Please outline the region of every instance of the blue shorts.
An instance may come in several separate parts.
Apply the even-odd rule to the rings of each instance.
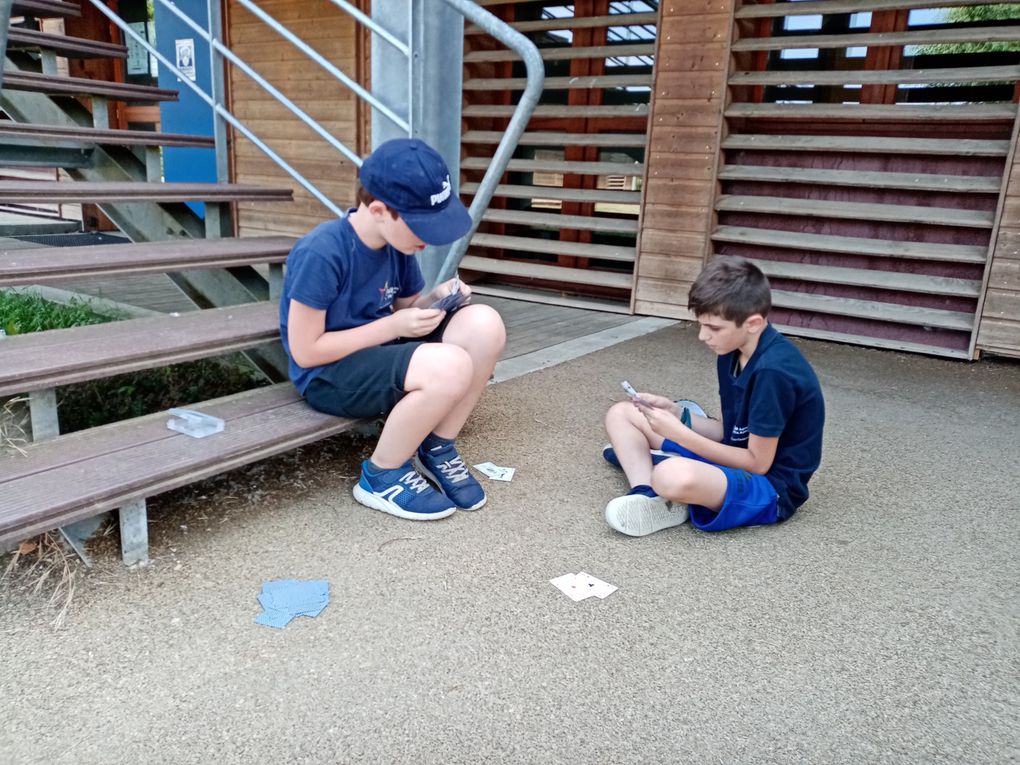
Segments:
[[[716,532],[742,526],[774,524],[778,521],[778,493],[765,476],[751,473],[747,471],[716,464],[666,438],[661,447],[662,451],[712,465],[724,473],[728,482],[723,506],[717,511],[698,505],[688,505],[691,524],[700,530]]]
[[[418,347],[427,342],[440,342],[454,312],[450,312],[433,332],[421,338],[402,338],[380,346],[374,346],[357,351],[329,365],[325,365],[307,386],[304,396],[309,405],[316,410],[336,416],[356,418],[384,416],[406,395],[405,380],[411,357]]]

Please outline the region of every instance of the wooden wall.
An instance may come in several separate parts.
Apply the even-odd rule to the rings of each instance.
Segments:
[[[1020,357],[1020,164],[1016,155],[1020,123],[1018,118],[1013,134],[1011,153],[1007,162],[1006,175],[1007,179],[999,212],[999,224],[993,245],[987,274],[976,344],[976,350],[1006,355]]]
[[[729,48],[735,0],[667,0],[661,8],[642,209],[641,233],[639,238],[633,306],[635,313],[680,318],[692,318],[686,308],[686,293],[705,262],[708,245],[708,234],[714,227],[713,205],[730,55]]]
[[[343,143],[363,156],[369,146],[365,110],[354,94],[313,61],[237,3],[227,0],[226,35],[234,52]],[[229,66],[230,109],[239,120],[340,207],[353,204],[357,170],[347,159],[235,66]],[[301,235],[333,214],[242,135],[233,131],[232,172],[235,182],[294,188],[294,203],[239,203],[237,221],[239,235],[277,233]],[[258,5],[350,77],[364,84],[368,79],[368,59],[365,36],[350,16],[326,0],[261,0]]]

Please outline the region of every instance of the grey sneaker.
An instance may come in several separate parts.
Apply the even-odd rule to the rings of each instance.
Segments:
[[[617,531],[630,536],[644,536],[668,528],[680,525],[688,520],[687,505],[673,505],[660,496],[652,498],[639,494],[617,497],[608,503],[605,510],[606,523]]]

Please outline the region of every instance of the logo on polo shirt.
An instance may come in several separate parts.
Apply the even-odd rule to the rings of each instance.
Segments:
[[[749,426],[739,427],[735,425],[732,429],[730,440],[733,442],[748,441],[749,431]]]
[[[430,196],[430,201],[431,207],[446,201],[451,195],[452,191],[450,179],[448,174],[442,184],[442,190],[439,192]]]
[[[395,286],[390,286],[388,281],[382,286],[384,287],[379,288],[380,296],[379,307],[385,307],[391,304],[394,298],[399,291],[399,288]]]

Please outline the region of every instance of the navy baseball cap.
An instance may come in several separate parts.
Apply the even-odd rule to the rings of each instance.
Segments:
[[[473,224],[468,211],[453,191],[448,168],[440,155],[420,139],[401,139],[385,141],[364,161],[360,169],[359,178],[366,191],[398,213],[413,233],[425,243],[431,245],[449,244],[466,235]]]

